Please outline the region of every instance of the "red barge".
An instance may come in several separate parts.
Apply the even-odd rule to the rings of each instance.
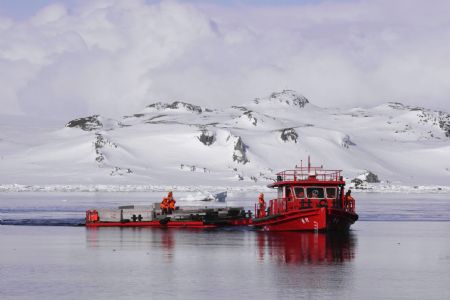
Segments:
[[[117,209],[91,210],[86,211],[86,227],[130,227],[187,228],[211,228],[235,226],[250,227],[258,230],[275,231],[347,231],[358,218],[355,209],[355,201],[348,190],[345,194],[345,182],[341,174],[341,170],[326,170],[321,167],[311,167],[309,161],[306,167],[301,166],[278,173],[275,181],[267,187],[277,189],[277,198],[269,201],[267,207],[263,199],[254,207],[254,213],[241,207],[178,207],[169,214],[160,209],[160,203],[155,203],[150,206],[122,206]]]

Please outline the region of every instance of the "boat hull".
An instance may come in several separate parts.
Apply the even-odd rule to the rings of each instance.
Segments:
[[[315,209],[311,209],[291,211],[263,218],[257,218],[252,220],[252,226],[259,230],[270,231],[331,231],[335,230],[340,231],[347,231],[350,227],[358,218],[357,214],[337,209],[325,208],[319,208]]]

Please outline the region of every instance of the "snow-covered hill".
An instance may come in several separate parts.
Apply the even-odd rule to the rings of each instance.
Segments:
[[[151,104],[133,115],[125,116],[117,120],[98,115],[79,118],[57,128],[52,127],[0,124],[0,184],[48,185],[52,184],[71,185],[96,184],[119,185],[127,184],[237,186],[266,185],[277,171],[290,168],[311,156],[313,163],[322,164],[328,168],[343,169],[345,177],[352,179],[370,171],[384,182],[412,185],[426,184],[450,185],[450,117],[448,113],[433,111],[423,108],[406,106],[399,103],[389,103],[368,109],[358,108],[347,110],[324,108],[316,106],[294,91],[285,90],[263,98],[258,98],[245,104],[224,109],[212,109],[181,102]]]

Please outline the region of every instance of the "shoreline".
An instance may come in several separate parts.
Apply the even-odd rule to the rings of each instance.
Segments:
[[[218,192],[222,191],[237,192],[272,192],[275,190],[267,188],[265,185],[253,185],[244,187],[240,186],[207,186],[203,185],[195,186],[165,185],[110,185],[106,184],[78,185],[66,185],[62,184],[42,185],[5,184],[4,184],[0,188],[0,193],[19,192],[65,192],[69,193],[76,192],[109,192],[113,193],[118,192],[163,192],[170,190],[181,192],[196,192],[201,191]],[[397,185],[369,184],[361,188],[356,188],[349,186],[347,187],[356,193],[404,193],[427,194],[431,193],[440,194],[450,194],[450,186],[420,185],[408,186],[410,185]]]

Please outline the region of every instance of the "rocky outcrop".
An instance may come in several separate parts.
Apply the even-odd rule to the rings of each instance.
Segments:
[[[100,121],[99,119],[99,115],[94,115],[92,116],[75,119],[69,122],[65,125],[65,127],[74,128],[79,128],[85,131],[92,131],[102,129],[103,125]]]
[[[245,115],[254,126],[256,126],[258,122],[258,120],[254,115],[252,112],[253,111],[247,111],[242,114]]]
[[[185,109],[185,110],[197,113],[202,113],[203,109],[199,106],[184,102],[178,101],[176,101],[172,103],[171,104],[167,103],[158,102],[147,106],[147,108],[153,108],[157,110],[165,110],[170,109],[172,110]]]
[[[115,148],[119,147],[114,143],[105,138],[102,134],[98,133],[96,133],[96,138],[93,144],[96,155],[95,159],[100,165],[104,162],[105,158],[104,154],[102,150],[104,146],[109,146]]]
[[[204,145],[208,146],[212,145],[215,141],[216,137],[214,132],[203,129],[201,132],[200,136],[198,136],[199,141],[203,143]]]
[[[305,107],[305,105],[309,103],[309,100],[305,97],[296,93],[295,91],[289,90],[284,90],[281,92],[276,92],[272,93],[268,99],[262,99],[258,98],[254,100],[254,103],[257,104],[266,102],[277,103],[281,103],[294,106],[301,108]]]
[[[366,172],[362,174],[366,182],[371,183],[379,183],[380,181],[377,175],[368,170]]]
[[[387,105],[389,107],[396,110],[403,110],[408,108],[403,104],[399,102],[388,102]]]
[[[347,135],[342,139],[341,144],[341,146],[348,149],[351,146],[356,146],[356,144],[351,140],[349,135]]]
[[[239,136],[234,146],[234,150],[233,155],[232,157],[234,162],[245,164],[249,162],[250,162],[247,157],[247,152],[248,146],[245,145],[242,140]]]
[[[430,111],[425,109],[421,109],[419,113],[417,115],[419,119],[419,123],[426,124],[431,124],[435,126],[438,126],[443,132],[446,137],[450,137],[450,114],[440,111]]]
[[[210,173],[210,170],[205,167],[203,167],[195,165],[191,165],[182,163],[181,165],[180,163],[180,170],[194,172],[206,173]]]
[[[450,114],[445,113],[443,112],[439,112],[438,115],[438,123],[439,127],[443,130],[446,137],[450,137]]]
[[[293,142],[297,143],[298,137],[298,135],[294,128],[285,128],[280,131],[281,133],[280,137],[282,141],[287,142]]]
[[[122,176],[126,174],[131,174],[134,172],[129,168],[125,168],[115,167],[111,170],[110,175],[111,176]]]
[[[231,108],[242,111],[248,111],[248,109],[246,107],[242,106],[231,106]]]
[[[377,175],[374,173],[368,170],[365,171],[365,172],[359,175],[355,178],[351,180],[351,182],[354,188],[361,189],[365,189],[368,187],[367,183],[379,183],[380,181]]]
[[[105,163],[105,155],[103,151],[105,147],[118,148],[118,145],[114,143],[109,140],[103,135],[99,133],[95,133],[96,138],[93,144],[96,155],[95,159],[98,165],[99,166],[97,167],[104,168],[109,166]],[[109,174],[111,176],[122,176],[128,174],[132,174],[133,172],[130,168],[126,168],[115,166],[113,166]]]

